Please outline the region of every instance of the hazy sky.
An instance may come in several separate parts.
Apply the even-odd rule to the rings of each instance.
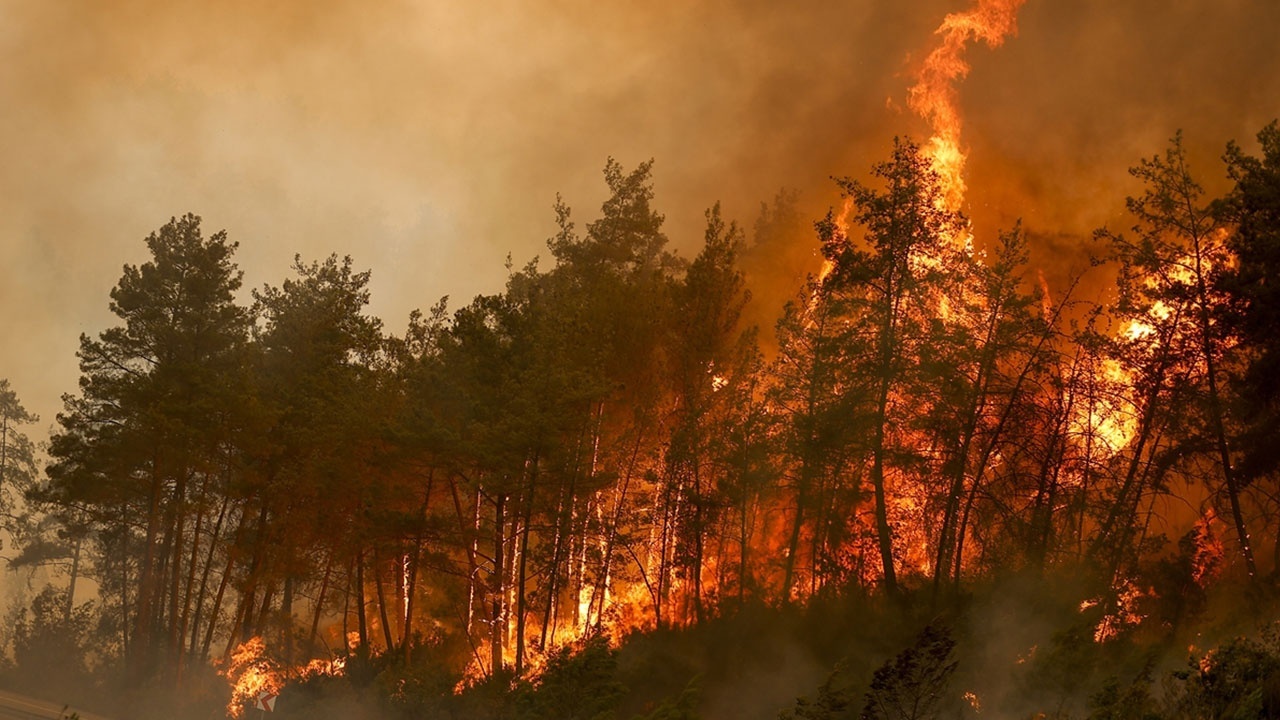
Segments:
[[[582,0],[494,0],[488,3],[331,0],[113,0],[0,0],[0,370],[44,427],[51,425],[60,393],[75,390],[77,337],[111,325],[107,296],[125,264],[146,261],[144,237],[175,215],[193,212],[240,243],[238,258],[248,288],[284,280],[295,252],[310,260],[335,252],[373,271],[373,312],[398,332],[408,312],[449,293],[456,304],[501,287],[508,252],[518,265],[545,251],[556,191],[563,193],[581,223],[592,218],[604,194],[600,171],[611,154],[627,166],[653,157],[658,200],[676,247],[694,250],[705,206],[722,199],[729,214],[750,225],[757,206],[783,186],[802,190],[805,211],[815,217],[835,199],[829,175],[860,174],[885,155],[894,134],[925,135],[920,122],[903,109],[915,61],[926,55],[943,14],[966,7],[968,0],[693,0],[616,3]],[[1228,139],[1248,140],[1280,111],[1280,1],[1262,0],[1027,0],[1016,37],[997,50],[972,49],[973,70],[961,92],[970,156],[970,198],[979,233],[1022,217],[1037,243],[1036,263],[1049,264],[1103,222],[1122,226],[1121,199],[1134,189],[1124,170],[1183,127],[1206,181],[1222,176],[1216,159]]]

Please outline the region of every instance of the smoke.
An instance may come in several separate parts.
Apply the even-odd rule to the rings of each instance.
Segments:
[[[1071,4],[1028,2],[1019,15],[1019,37],[993,53],[971,53],[973,70],[961,96],[971,149],[969,170],[972,210],[979,231],[1007,225],[1020,216],[1031,233],[1083,237],[1101,225],[1126,231],[1123,196],[1137,193],[1136,183],[1124,172],[1140,159],[1162,153],[1175,131],[1184,130],[1194,171],[1211,194],[1225,191],[1225,174],[1219,158],[1228,140],[1251,141],[1258,130],[1280,112],[1280,61],[1265,54],[1262,28],[1280,24],[1280,6],[1263,2],[1138,2],[1119,5],[1090,0]],[[1052,268],[1054,257],[1042,254],[1032,261]]]
[[[0,338],[0,371],[46,427],[76,379],[76,337],[108,326],[107,295],[124,264],[146,261],[142,239],[172,216],[193,211],[237,241],[248,288],[281,281],[295,252],[312,258],[338,252],[373,270],[374,313],[399,328],[407,312],[449,293],[457,303],[501,287],[508,252],[518,265],[540,252],[553,229],[550,206],[559,190],[583,220],[593,214],[605,192],[599,171],[610,154],[628,166],[655,157],[657,198],[677,248],[696,251],[704,207],[723,199],[726,213],[750,227],[759,205],[785,187],[799,190],[798,215],[811,221],[837,201],[829,175],[859,175],[885,154],[894,133],[925,139],[929,128],[905,109],[906,95],[943,16],[969,5],[958,0],[774,4],[756,0],[706,0],[621,6],[568,0],[466,6],[423,2],[202,3],[137,0],[109,3],[12,0],[0,6],[0,144],[5,162],[0,168]],[[1184,127],[1198,168],[1220,175],[1214,161],[1227,139],[1247,139],[1280,110],[1280,69],[1272,47],[1280,6],[1259,0],[1112,3],[1088,0],[1077,3],[1031,2],[1020,10],[1018,35],[998,49],[969,48],[970,71],[958,98],[965,125],[970,212],[979,238],[1022,218],[1033,237],[1046,239],[1032,261],[1052,268],[1097,225],[1120,222],[1127,166],[1160,150],[1176,128]]]

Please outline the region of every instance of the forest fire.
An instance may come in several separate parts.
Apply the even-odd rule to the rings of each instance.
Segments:
[[[1130,579],[1123,579],[1116,586],[1114,600],[1104,602],[1094,601],[1090,604],[1082,606],[1082,611],[1099,604],[1109,609],[1098,622],[1092,637],[1096,643],[1104,643],[1117,637],[1125,630],[1139,625],[1146,616],[1141,607],[1144,599],[1152,595],[1150,588],[1143,589]]]
[[[254,637],[236,646],[219,672],[230,683],[231,695],[226,707],[228,717],[239,718],[264,694],[278,695],[288,682],[323,676],[338,676],[344,672],[346,661],[343,655],[330,660],[317,658],[295,667],[288,667],[272,657],[262,637]]]
[[[1126,231],[1096,230],[1090,256],[1052,269],[1038,255],[1086,237],[1042,225],[979,236],[966,215],[969,192],[960,88],[970,44],[996,48],[1016,33],[1022,0],[978,0],[944,18],[908,89],[908,105],[930,128],[923,146],[901,137],[867,173],[834,180],[844,198],[815,224],[823,262],[803,281],[774,268],[802,216],[788,194],[765,206],[752,234],[711,207],[698,245],[674,222],[678,253],[656,203],[652,163],[606,163],[600,213],[584,224],[557,198],[548,262],[508,263],[504,287],[451,309],[446,298],[393,333],[369,312],[371,276],[338,256],[295,264],[290,279],[246,292],[228,233],[205,234],[198,215],[175,218],[145,239],[150,260],[126,267],[108,303],[119,324],[81,337],[79,394],[68,395],[48,450],[47,478],[21,488],[43,524],[10,528],[34,561],[66,564],[71,590],[40,599],[15,624],[14,658],[48,627],[85,636],[96,626],[127,677],[230,688],[225,713],[238,719],[264,694],[313,700],[331,693],[407,717],[556,717],[565,701],[601,703],[584,717],[690,717],[742,694],[693,682],[757,684],[762,707],[801,683],[792,717],[818,717],[814,708],[881,720],[917,699],[971,715],[1044,717],[973,665],[1001,658],[1022,684],[1054,690],[1057,711],[1146,695],[1116,689],[1106,662],[1144,647],[1180,648],[1238,594],[1266,615],[1280,568],[1279,460],[1271,448],[1277,403],[1273,248],[1280,225],[1280,129],[1260,133],[1261,158],[1228,148],[1229,191],[1211,199],[1191,176],[1181,138],[1134,168]],[[2,393],[0,506],[20,450],[9,451],[12,428],[35,420]],[[787,283],[792,302],[759,310],[752,284]],[[630,697],[622,679],[641,676],[666,697]],[[76,577],[92,579],[99,603],[76,606]],[[1205,654],[1201,673],[1237,656]],[[1054,665],[1102,668],[1083,679]]]
[[[229,715],[235,718],[242,717],[248,707],[263,693],[278,694],[283,688],[286,680],[284,670],[268,655],[264,640],[260,637],[254,637],[235,648],[221,672],[231,685],[231,696],[226,708]]]

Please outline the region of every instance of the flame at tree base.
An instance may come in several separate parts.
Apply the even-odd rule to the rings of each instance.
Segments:
[[[231,684],[230,695],[226,708],[228,716],[239,719],[252,706],[263,693],[279,694],[288,682],[321,676],[339,676],[345,672],[345,659],[341,657],[332,660],[314,659],[302,665],[291,667],[284,665],[271,655],[264,639],[260,636],[256,636],[236,646],[219,672]]]

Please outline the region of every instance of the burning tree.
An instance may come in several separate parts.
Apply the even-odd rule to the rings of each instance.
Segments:
[[[885,588],[892,594],[899,592],[889,505],[890,477],[899,472],[899,484],[921,457],[902,430],[910,426],[926,381],[923,361],[940,300],[947,291],[956,247],[950,242],[964,223],[960,216],[943,208],[938,176],[916,146],[898,139],[891,160],[875,165],[873,175],[885,182],[883,191],[846,179],[840,185],[854,202],[855,218],[865,231],[863,250],[829,218],[820,225],[824,254],[834,266],[824,282],[832,289],[829,298],[841,329],[843,361],[855,366],[851,385],[840,389],[841,394],[856,393],[870,401],[860,407],[871,435],[866,448],[869,479],[874,493],[876,534]]]
[[[1235,402],[1231,405],[1240,411],[1236,419],[1241,436],[1238,446],[1242,456],[1236,477],[1241,487],[1274,472],[1280,465],[1280,456],[1273,439],[1280,424],[1280,387],[1277,383],[1280,354],[1275,330],[1280,324],[1280,300],[1274,279],[1280,272],[1280,126],[1274,121],[1260,131],[1257,137],[1262,153],[1260,157],[1249,156],[1235,143],[1229,144],[1226,155],[1228,174],[1234,182],[1233,191],[1216,206],[1219,217],[1231,230],[1226,242],[1237,263],[1218,268],[1219,290],[1227,294],[1230,312],[1225,318],[1240,343],[1236,353],[1242,366],[1239,386],[1248,391],[1234,393]],[[1276,543],[1273,564],[1280,565],[1280,542]]]
[[[281,661],[281,678],[315,655],[351,655],[353,678],[391,660],[450,668],[432,682],[453,687],[489,680],[495,688],[568,659],[562,648],[579,640],[696,623],[755,601],[776,606],[875,587],[900,601],[931,585],[935,604],[952,599],[944,592],[1007,569],[1101,559],[1109,585],[1094,637],[1105,640],[1144,622],[1140,551],[1151,544],[1156,503],[1181,480],[1195,480],[1232,531],[1247,574],[1257,569],[1248,534],[1259,487],[1257,465],[1240,474],[1244,423],[1234,404],[1270,355],[1251,314],[1265,312],[1266,193],[1251,184],[1270,166],[1232,155],[1239,185],[1226,214],[1214,214],[1188,173],[1180,143],[1134,170],[1148,190],[1129,203],[1137,224],[1131,236],[1102,232],[1121,270],[1117,303],[1089,305],[1032,280],[1020,227],[992,239],[974,237],[927,153],[901,139],[867,182],[839,180],[849,203],[816,227],[827,265],[782,313],[775,357],[766,362],[743,318],[748,295],[740,263],[741,233],[714,208],[707,213],[701,251],[688,263],[669,250],[647,163],[627,172],[610,160],[601,215],[579,232],[565,203],[557,203],[552,268],[511,268],[505,289],[450,312],[443,301],[394,339],[367,312],[369,274],[338,258],[295,265],[295,277],[257,292],[252,308],[234,304],[239,278],[224,234],[204,238],[194,216],[171,222],[148,240],[153,261],[126,269],[111,303],[123,325],[82,341],[82,394],[68,398],[42,498],[95,547],[93,568],[128,661],[135,669],[191,667],[192,661],[259,645]],[[929,682],[946,680],[944,644],[931,641]],[[1237,266],[1233,252],[1246,242],[1252,254]]]
[[[1226,244],[1228,233],[1202,199],[1203,191],[1190,174],[1179,135],[1164,155],[1145,160],[1130,172],[1146,185],[1144,193],[1126,202],[1136,221],[1132,238],[1102,230],[1097,235],[1111,243],[1120,264],[1118,315],[1123,331],[1113,344],[1119,366],[1135,389],[1136,425],[1129,443],[1129,457],[1112,508],[1103,522],[1098,542],[1124,542],[1146,487],[1152,487],[1167,468],[1208,454],[1215,460],[1220,484],[1213,495],[1225,499],[1248,575],[1254,578],[1257,569],[1242,506],[1223,388],[1225,369],[1237,340],[1218,314],[1225,301],[1216,278],[1233,263]],[[1196,412],[1171,414],[1173,402]]]

